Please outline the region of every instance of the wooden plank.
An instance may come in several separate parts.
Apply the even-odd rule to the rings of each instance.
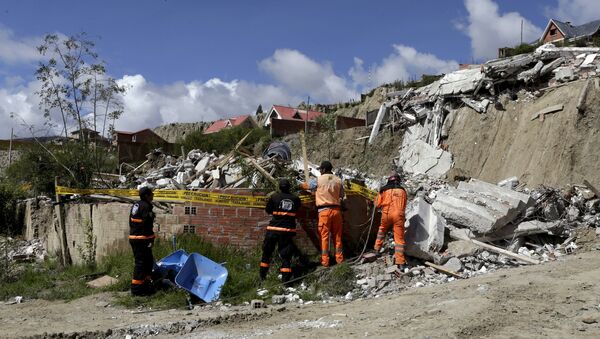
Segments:
[[[425,264],[426,265],[439,271],[445,274],[461,279],[464,277],[455,272],[447,269],[441,266],[434,264],[430,262],[426,261]]]
[[[278,182],[272,176],[253,159],[252,158],[248,158],[247,161],[248,161],[268,180],[276,187],[278,186]]]
[[[498,247],[490,244],[484,243],[480,241],[473,239],[469,238],[464,235],[459,236],[460,232],[451,232],[451,237],[461,240],[469,241],[478,246],[499,254],[502,254],[508,257],[524,262],[528,264],[539,264],[539,261],[526,256],[514,253]]]
[[[302,149],[303,162],[304,176],[306,184],[310,183],[309,182],[309,172],[308,168],[307,149],[306,144],[305,135],[303,131],[301,131],[300,134]]]
[[[556,112],[561,111],[564,109],[564,105],[560,104],[558,105],[556,105],[548,107],[534,114],[531,118],[532,121],[539,117],[543,122],[543,116],[547,114],[555,113]]]

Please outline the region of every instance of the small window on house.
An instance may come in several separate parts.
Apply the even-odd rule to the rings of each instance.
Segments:
[[[557,29],[555,28],[551,29],[550,30],[550,34],[551,36],[555,36],[557,33]]]
[[[195,225],[184,225],[183,232],[184,233],[195,233]]]
[[[187,215],[196,215],[196,207],[194,206],[185,206],[184,210],[184,214]]]
[[[133,135],[132,138],[132,142],[136,142],[136,135]]]

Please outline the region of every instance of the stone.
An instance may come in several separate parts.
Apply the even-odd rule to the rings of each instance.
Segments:
[[[553,71],[555,75],[555,79],[559,82],[566,82],[573,81],[577,79],[577,77],[574,72],[574,69],[570,67],[558,67]]]
[[[104,308],[109,306],[109,303],[104,301],[100,301],[95,304],[96,307]]]
[[[368,263],[373,262],[378,259],[377,258],[378,256],[374,253],[364,253],[362,257],[362,263]]]
[[[396,272],[397,268],[397,266],[393,265],[395,266],[390,266],[385,269],[385,273],[388,274],[394,274]]]
[[[285,295],[273,295],[272,298],[272,304],[281,304],[285,303],[286,299]]]
[[[470,256],[475,256],[480,249],[477,245],[470,241],[464,240],[457,240],[448,242],[447,251],[450,256],[460,258]]]
[[[118,283],[118,279],[105,275],[103,276],[98,278],[94,280],[87,282],[86,285],[91,288],[101,288],[110,286],[115,284]]]
[[[423,272],[425,276],[429,276],[437,274],[436,273],[432,268],[426,267],[428,268],[423,269]]]
[[[463,267],[462,263],[459,258],[453,257],[452,256],[443,266],[444,268],[450,271],[457,272],[461,271]]]
[[[405,235],[406,243],[406,254],[425,260],[433,260],[444,245],[444,235],[446,224],[445,220],[437,213],[429,203],[419,196],[411,202],[406,212],[406,221],[405,225],[406,229]]]
[[[519,185],[519,181],[517,177],[515,176],[508,178],[503,180],[499,182],[498,183],[497,185],[501,187],[513,190]]]

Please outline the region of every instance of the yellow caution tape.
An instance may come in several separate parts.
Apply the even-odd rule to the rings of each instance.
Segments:
[[[261,208],[265,207],[268,197],[263,195],[256,196],[237,194],[228,194],[205,191],[177,190],[154,190],[154,199],[158,201],[183,202],[192,202],[209,204],[214,205],[238,207]],[[70,195],[74,194],[85,195],[96,194],[130,198],[136,198],[140,195],[137,189],[86,189],[72,188],[61,186],[56,186],[55,190],[58,195]],[[360,195],[370,200],[374,199],[378,193],[356,183],[346,183],[346,194],[353,195]],[[314,201],[314,195],[302,195],[300,197],[302,202],[308,203]]]

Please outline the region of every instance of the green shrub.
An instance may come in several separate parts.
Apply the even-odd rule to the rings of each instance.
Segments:
[[[240,126],[224,129],[218,132],[204,135],[202,131],[197,131],[187,134],[183,140],[179,140],[178,143],[182,144],[186,150],[198,149],[207,152],[212,152],[214,151],[219,154],[227,153],[232,150],[239,141],[249,132],[251,133],[244,143],[244,145],[253,145],[260,142],[264,143],[266,141],[270,140],[270,132],[262,128],[247,128]]]
[[[21,228],[22,224],[17,219],[17,206],[18,200],[24,198],[24,192],[18,187],[6,180],[3,180],[0,184],[0,235],[8,235],[21,234]]]

